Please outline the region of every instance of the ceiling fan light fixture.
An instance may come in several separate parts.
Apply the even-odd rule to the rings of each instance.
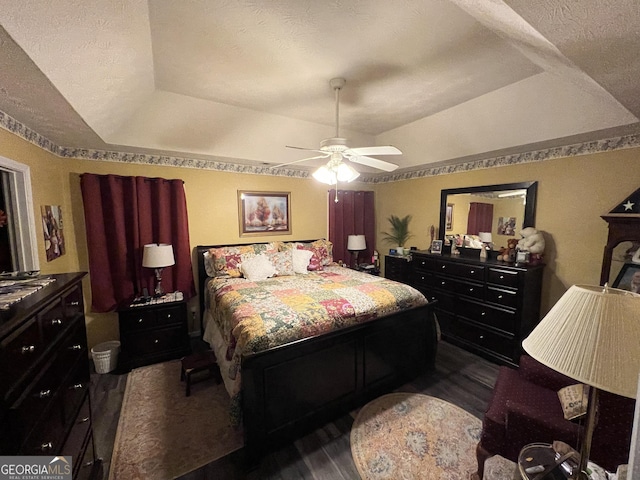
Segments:
[[[338,181],[343,182],[350,182],[354,180],[360,176],[358,172],[350,166],[344,163],[340,163],[337,168],[337,172],[336,173]]]
[[[312,175],[317,181],[330,185],[337,185],[337,176],[335,172],[331,170],[325,165],[317,169]]]

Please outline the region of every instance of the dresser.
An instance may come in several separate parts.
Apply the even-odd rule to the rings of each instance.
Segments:
[[[190,342],[188,333],[187,312],[187,305],[185,300],[143,305],[132,305],[128,303],[118,309],[121,347],[119,369],[125,370],[181,357],[190,354]]]
[[[522,352],[521,342],[540,321],[540,305],[543,265],[531,266],[520,266],[494,260],[445,255],[433,255],[425,251],[415,251],[411,265],[410,284],[424,293],[427,298],[437,300],[435,310],[444,339],[450,342],[498,363],[516,365]]]
[[[81,281],[86,273],[70,273],[50,276],[54,281],[0,312],[0,390],[2,406],[0,416],[0,455],[71,456],[73,461],[73,479],[98,478],[102,473],[101,461],[95,458],[89,389],[90,373]]]

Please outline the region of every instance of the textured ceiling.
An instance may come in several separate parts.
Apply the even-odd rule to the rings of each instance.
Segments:
[[[328,80],[339,76],[347,79],[340,101],[340,135],[348,138],[350,147],[395,144],[404,154],[390,159],[405,170],[466,160],[639,132],[640,87],[640,3],[636,0],[504,0],[287,0],[278,2],[223,0],[90,0],[15,0],[3,3],[0,18],[0,109],[58,146],[122,152],[159,154],[236,163],[279,164],[314,155],[284,147],[288,145],[317,148],[322,139],[335,136],[334,96]],[[319,164],[312,161],[295,164],[302,168]]]

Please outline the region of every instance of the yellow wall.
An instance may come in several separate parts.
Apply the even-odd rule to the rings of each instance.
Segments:
[[[46,261],[41,227],[36,224],[41,270],[44,274],[88,270],[88,259],[79,175],[85,172],[104,174],[110,173],[184,179],[189,213],[191,248],[199,244],[319,238],[327,236],[327,187],[312,180],[228,173],[193,169],[58,158],[0,128],[0,155],[31,167],[34,209],[38,217],[41,205],[61,205],[63,213],[67,254],[50,262]],[[377,231],[387,230],[387,216],[412,214],[411,232],[415,235],[408,243],[422,249],[430,244],[429,226],[439,227],[440,189],[538,180],[536,227],[547,233],[546,267],[543,288],[542,309],[545,314],[570,285],[577,283],[598,284],[603,249],[607,235],[607,223],[599,217],[640,186],[639,148],[608,153],[589,155],[377,185],[350,185],[350,187],[376,191]],[[238,228],[237,189],[291,191],[293,235],[240,238]],[[116,314],[89,314],[87,314],[89,345],[119,337]],[[378,250],[383,254],[388,247],[377,235]],[[90,305],[88,278],[84,280],[86,299]]]

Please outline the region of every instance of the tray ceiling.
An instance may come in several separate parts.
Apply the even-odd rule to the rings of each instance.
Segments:
[[[341,94],[340,131],[352,147],[393,144],[404,152],[391,160],[407,170],[639,133],[640,87],[640,4],[635,0],[602,1],[518,0],[497,1],[477,0],[346,0],[342,1],[286,0],[281,2],[208,0],[178,2],[170,0],[115,0],[104,2],[25,0],[8,2],[0,14],[0,110],[62,148],[157,154],[240,164],[279,164],[304,158],[305,152],[287,149],[286,144],[317,149],[322,139],[334,136],[334,98],[328,79],[342,76],[348,81]],[[295,164],[302,169],[318,165],[318,160]]]

